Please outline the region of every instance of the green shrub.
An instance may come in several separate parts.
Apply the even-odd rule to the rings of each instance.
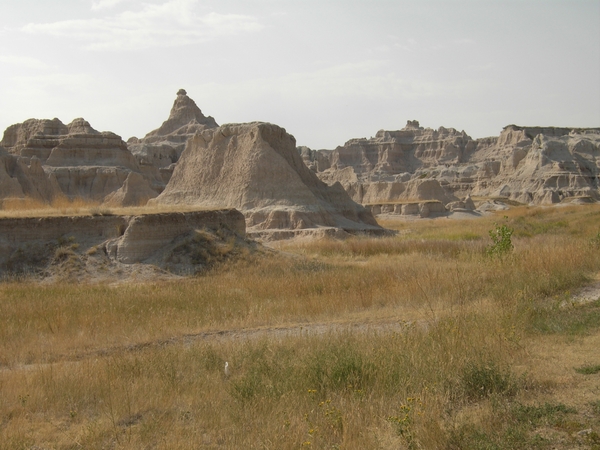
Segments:
[[[504,256],[512,251],[514,247],[512,243],[512,236],[514,232],[514,229],[505,224],[501,225],[495,223],[495,228],[489,231],[489,235],[493,242],[485,249],[488,256],[492,257],[496,256],[500,257]],[[504,219],[507,219],[506,215]]]

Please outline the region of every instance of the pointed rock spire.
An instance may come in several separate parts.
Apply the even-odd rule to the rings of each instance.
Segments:
[[[184,89],[179,89],[168,119],[156,130],[148,134],[148,136],[165,136],[174,133],[181,128],[191,125],[205,125],[201,128],[210,128],[218,126],[214,118],[210,116],[206,117],[194,101],[189,97]]]

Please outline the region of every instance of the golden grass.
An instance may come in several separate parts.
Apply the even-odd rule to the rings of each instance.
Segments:
[[[87,199],[77,198],[57,197],[49,203],[29,198],[13,198],[0,200],[0,218],[37,217],[41,217],[103,215],[131,215],[152,214],[172,212],[189,212],[207,209],[193,206],[169,205],[135,206],[125,207],[106,205],[100,202]]]
[[[0,448],[235,448],[565,448],[576,445],[593,448],[595,437],[577,437],[580,429],[600,427],[600,418],[586,396],[569,405],[567,374],[589,387],[584,375],[552,365],[552,346],[574,345],[580,333],[590,333],[588,348],[597,341],[598,325],[584,319],[600,314],[600,304],[563,310],[557,307],[568,294],[600,272],[600,253],[594,244],[600,210],[593,205],[570,208],[517,208],[506,213],[508,225],[515,228],[514,253],[502,259],[486,257],[487,231],[505,214],[473,221],[429,220],[394,224],[401,232],[394,238],[360,238],[280,244],[284,251],[228,264],[203,276],[173,282],[87,286],[9,282],[0,286]],[[600,362],[581,356],[560,362],[578,367]],[[540,418],[535,427],[520,417],[531,407]],[[226,360],[233,369],[227,380],[222,371]],[[295,332],[270,332],[288,325]],[[246,329],[263,329],[262,338]],[[232,333],[202,335],[212,330]]]

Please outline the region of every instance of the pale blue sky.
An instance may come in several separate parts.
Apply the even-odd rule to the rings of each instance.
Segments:
[[[351,138],[372,136],[380,129],[401,129],[410,118],[419,120],[422,126],[462,128],[474,138],[495,135],[507,124],[586,127],[600,126],[600,0],[522,0],[518,1],[462,0],[364,1],[210,0],[2,0],[0,8],[0,129],[29,118],[59,118],[66,123],[77,117],[85,117],[96,129],[113,131],[123,137],[142,136],[165,121],[178,88],[185,88],[205,114],[214,116],[218,123],[266,121],[285,127],[301,144],[316,148],[333,148]]]

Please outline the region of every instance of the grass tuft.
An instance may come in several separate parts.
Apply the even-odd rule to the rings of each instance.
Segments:
[[[593,365],[587,365],[576,368],[574,370],[578,373],[586,375],[591,375],[595,374],[600,373],[600,364],[597,364]]]

